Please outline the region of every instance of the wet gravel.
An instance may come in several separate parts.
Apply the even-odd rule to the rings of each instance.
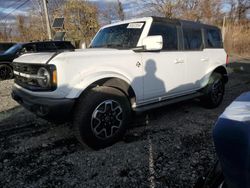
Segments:
[[[243,92],[250,90],[250,73],[245,71],[249,64],[238,64],[234,66],[235,72],[231,74],[229,82],[226,87],[226,92],[224,100],[222,104],[219,108],[211,110],[205,109],[195,100],[191,100],[148,112],[136,117],[132,123],[133,126],[128,131],[122,141],[108,148],[96,151],[85,148],[78,143],[71,131],[71,126],[68,124],[58,125],[52,124],[44,120],[38,118],[15,103],[9,95],[13,81],[0,81],[0,187],[105,187],[166,187],[175,188],[179,187],[188,188],[193,186],[198,177],[206,173],[213,164],[216,159],[211,133],[214,125],[218,117],[231,102],[239,95]]]

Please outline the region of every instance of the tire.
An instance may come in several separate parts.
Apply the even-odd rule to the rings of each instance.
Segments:
[[[217,161],[213,169],[209,173],[206,180],[204,188],[223,188],[227,186],[224,183],[224,179],[223,173],[220,165],[219,161]],[[223,183],[224,185],[223,187]]]
[[[210,109],[218,107],[221,103],[222,102],[225,90],[225,83],[223,82],[222,75],[218,73],[213,73],[210,78],[208,84],[203,90],[204,95],[200,98],[203,105],[205,107]]]
[[[0,67],[0,80],[12,79],[14,75],[13,70],[11,66],[7,64],[1,64]]]
[[[82,144],[86,144],[90,147],[94,149],[99,149],[104,148],[113,144],[120,140],[123,136],[129,123],[131,112],[130,104],[127,97],[120,91],[116,89],[109,87],[105,87],[101,86],[92,89],[87,93],[79,98],[77,105],[76,104],[73,120],[73,125],[75,134],[77,138]]]
[[[225,188],[227,187],[224,181],[224,177],[223,174],[219,161],[217,161],[211,170],[204,176],[199,178],[194,187],[195,188]]]

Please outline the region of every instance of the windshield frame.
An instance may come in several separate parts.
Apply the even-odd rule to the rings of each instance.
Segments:
[[[116,24],[112,24],[102,28],[99,30],[91,42],[89,46],[89,48],[94,48],[92,49],[99,48],[112,48],[122,50],[132,49],[137,47],[140,42],[144,32],[145,32],[145,28],[147,28],[148,22],[147,24],[147,20],[133,20],[135,21],[125,22],[121,22]],[[140,30],[140,32],[138,37],[137,42],[134,47],[128,47],[120,46],[113,44],[112,43],[101,46],[100,47],[94,46],[93,45],[94,42],[101,32],[106,29],[110,29],[116,27],[124,25],[127,25],[127,28],[129,24],[133,24],[134,23],[143,23],[142,27],[138,29]],[[125,26],[124,28],[126,28]]]

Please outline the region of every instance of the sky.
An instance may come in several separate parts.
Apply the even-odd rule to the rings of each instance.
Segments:
[[[8,16],[7,16],[10,12],[14,11],[14,8],[23,2],[19,3],[17,2],[19,1],[5,0],[0,0],[0,21],[5,21],[5,19],[11,19],[15,17],[15,15],[20,14],[22,14],[26,12],[26,7],[22,7],[22,9],[19,9],[14,12]]]
[[[16,16],[22,14],[22,15],[26,15],[31,8],[35,6],[33,5],[37,5],[36,2],[38,0],[0,0],[0,23],[2,22],[6,22],[11,23],[15,21]],[[123,5],[124,10],[126,15],[129,15],[130,17],[136,14],[141,11],[137,3],[136,5],[136,0],[120,0]],[[118,1],[116,0],[88,0],[96,3],[101,8],[103,7],[105,3],[109,2],[110,3]],[[53,1],[60,2],[60,0],[50,0],[48,1]],[[227,9],[229,8],[225,6],[224,8]],[[250,13],[249,16],[250,18]]]
[[[4,21],[10,22],[15,19],[16,16],[21,14],[24,15],[34,6],[36,0],[0,0],[0,22],[6,22]],[[133,6],[136,1],[137,0],[119,0],[122,2],[124,9],[125,12],[131,12],[135,11],[134,6]],[[116,0],[89,0],[99,5],[99,7],[101,7],[105,4],[104,3],[110,2],[108,3],[116,2]],[[59,3],[60,0],[58,0]],[[54,0],[50,0],[52,1]]]
[[[13,29],[13,31],[15,31],[16,25],[15,26],[16,20],[16,16],[19,15],[29,15],[29,11],[35,7],[37,8],[35,9],[41,10],[41,8],[40,8],[37,0],[0,0],[0,32],[3,31],[3,30],[6,26]],[[134,6],[135,1],[137,0],[120,0],[123,5],[124,11],[126,15],[130,15],[126,17],[129,18],[133,17],[134,13],[139,13],[138,6]],[[116,0],[88,0],[93,3],[97,4],[101,11],[106,5],[106,3],[115,3],[118,1]],[[63,0],[47,0],[50,2],[56,3],[55,2],[59,3]],[[135,8],[133,7],[137,7],[137,9]]]

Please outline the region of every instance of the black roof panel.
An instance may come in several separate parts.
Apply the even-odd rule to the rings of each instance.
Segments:
[[[163,17],[152,17],[154,21],[162,22],[166,22],[175,24],[184,26],[189,27],[194,27],[198,28],[196,27],[203,28],[210,28],[219,29],[218,27],[211,25],[205,24],[198,22],[185,20],[177,19],[171,19]]]

